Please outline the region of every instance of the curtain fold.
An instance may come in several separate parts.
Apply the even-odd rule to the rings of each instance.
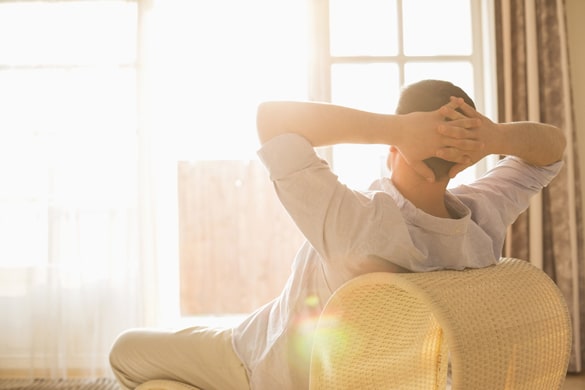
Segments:
[[[519,217],[510,229],[506,246],[506,255],[528,260],[540,266],[556,282],[566,299],[574,327],[573,350],[568,371],[581,372],[585,350],[585,277],[581,197],[581,189],[579,177],[579,156],[576,139],[569,73],[564,0],[497,0],[495,6],[499,117],[499,121],[517,121],[528,120],[549,123],[563,128],[568,141],[564,167],[558,177],[531,204],[529,210]]]

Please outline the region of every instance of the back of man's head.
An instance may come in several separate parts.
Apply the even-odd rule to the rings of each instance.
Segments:
[[[449,102],[451,96],[459,97],[463,98],[466,103],[475,108],[473,100],[459,87],[449,82],[440,80],[423,80],[407,86],[402,92],[396,110],[396,114],[407,114],[413,112],[427,112],[434,111],[438,109]],[[454,163],[435,157],[431,157],[423,161],[433,170],[436,179],[441,179],[447,177],[450,169]]]

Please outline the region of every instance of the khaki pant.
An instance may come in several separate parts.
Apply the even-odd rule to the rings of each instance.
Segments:
[[[249,385],[246,371],[242,363],[235,354],[232,347],[232,329],[218,329],[203,327],[193,327],[176,332],[167,332],[155,330],[130,330],[120,335],[114,344],[110,353],[110,363],[116,377],[122,386],[127,389],[133,389],[140,384],[152,379],[169,379],[185,383],[204,390],[244,390],[249,389]]]

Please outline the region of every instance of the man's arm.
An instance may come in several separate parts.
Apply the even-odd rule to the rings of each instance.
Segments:
[[[511,122],[497,125],[500,137],[494,137],[492,144],[493,154],[512,155],[519,157],[528,163],[537,166],[544,166],[552,164],[561,160],[563,156],[566,145],[566,140],[564,134],[560,128],[552,125],[534,122]]]
[[[464,103],[459,108],[467,117],[479,120],[478,125],[472,130],[476,135],[476,140],[485,145],[484,149],[469,153],[470,163],[455,165],[451,171],[452,177],[468,166],[473,164],[488,155],[493,154],[516,156],[528,163],[537,166],[546,166],[562,160],[566,145],[566,141],[563,131],[555,126],[543,123],[523,121],[525,122],[495,123],[475,110],[470,106]],[[438,129],[440,133],[454,137],[469,137],[469,132],[445,124]],[[443,148],[436,155],[449,160],[456,158],[463,153],[456,149]]]
[[[461,152],[453,156],[451,160],[458,163],[468,162],[469,158],[468,154],[482,148],[481,143],[462,134],[466,133],[475,135],[469,129],[478,123],[474,120],[453,115],[450,127],[461,130],[457,133],[457,137],[441,134],[438,129],[455,109],[460,106],[461,101],[455,99],[448,104],[448,108],[424,113],[420,112],[403,115],[379,114],[325,103],[305,102],[265,102],[258,107],[257,124],[260,141],[264,143],[277,135],[287,133],[296,133],[302,135],[315,147],[345,143],[364,144],[384,144],[396,146],[417,172],[428,179],[434,179],[433,173],[421,160],[437,155],[437,151],[443,148],[455,149]]]

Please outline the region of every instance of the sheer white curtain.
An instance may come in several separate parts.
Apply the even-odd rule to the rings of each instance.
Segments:
[[[106,355],[115,336],[124,329],[142,323],[140,292],[139,193],[137,189],[136,70],[137,3],[129,1],[2,1],[0,8],[0,376],[35,377],[101,376],[108,372]]]
[[[188,0],[92,0],[34,1],[0,1],[0,377],[93,377],[110,375],[107,355],[114,338],[126,328],[147,325],[178,325],[180,321],[178,276],[177,161],[188,159],[255,159],[255,107],[261,100],[277,98],[306,99],[305,10],[303,0],[227,0],[203,2]]]

